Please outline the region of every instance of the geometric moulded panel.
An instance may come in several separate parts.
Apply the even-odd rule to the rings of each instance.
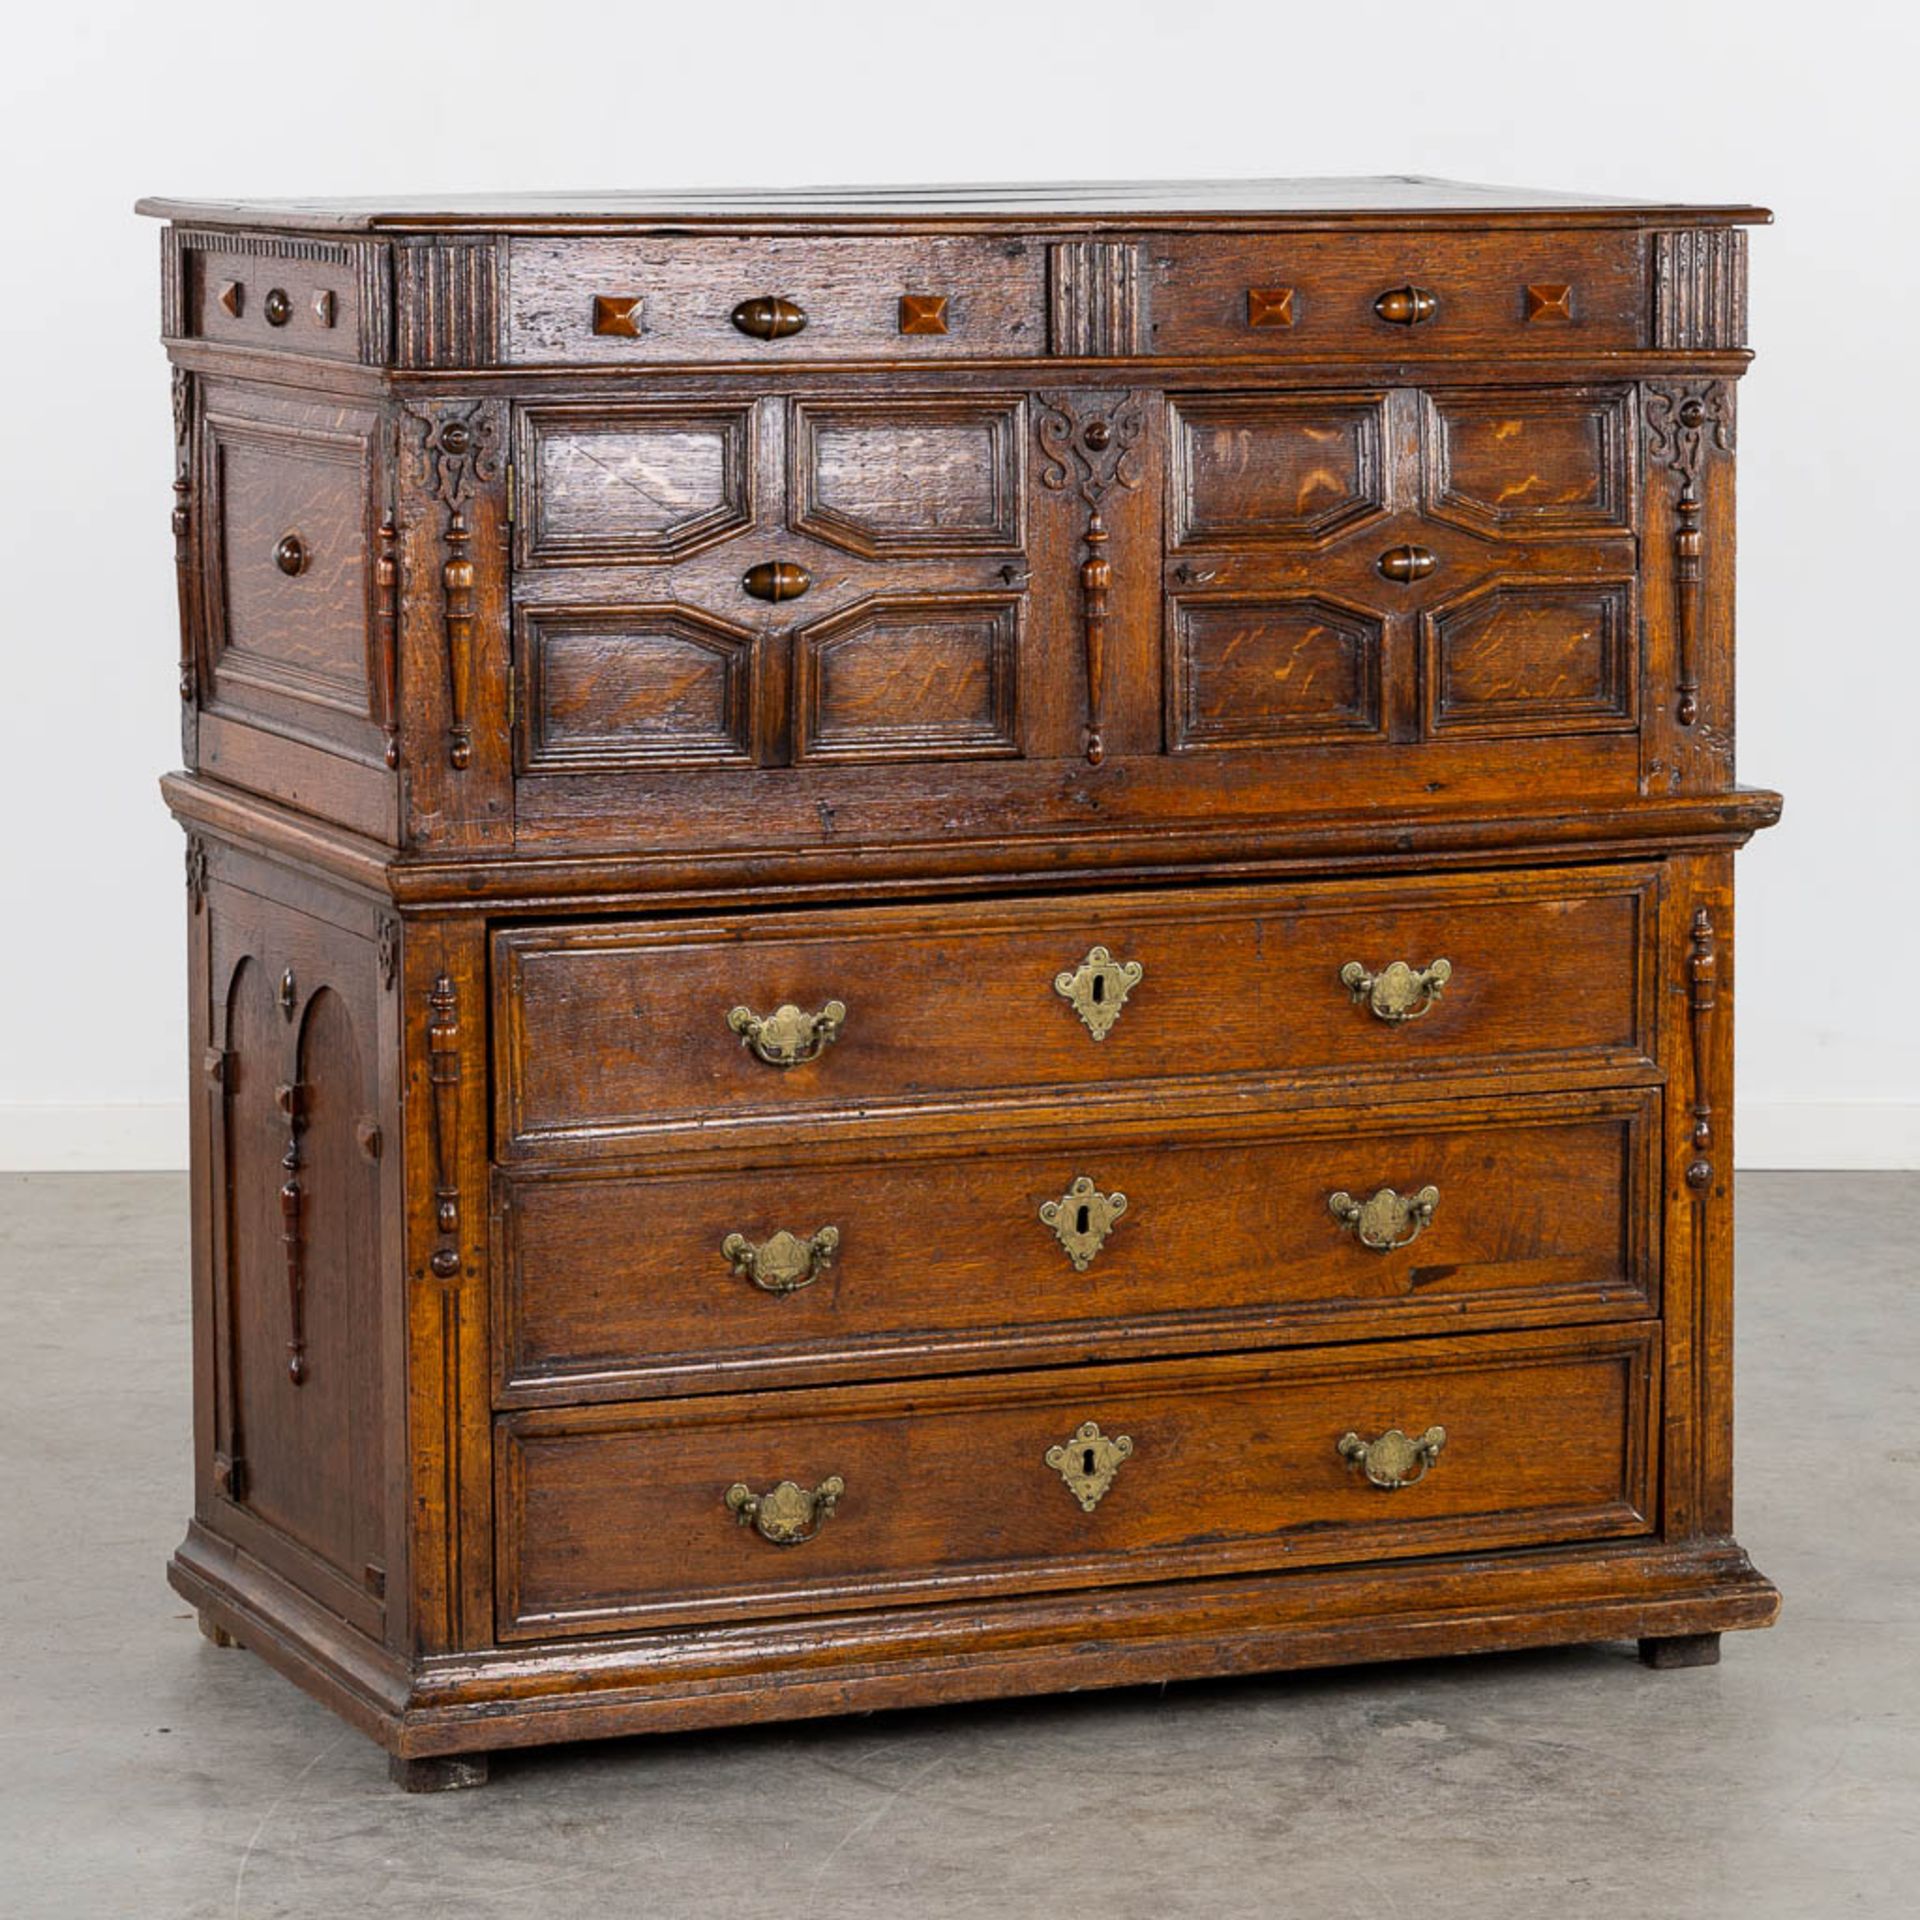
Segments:
[[[797,761],[881,761],[995,758],[1018,755],[1017,672],[1022,599],[1018,594],[944,594],[935,596],[895,596],[863,602],[796,634],[794,663],[794,756]]]
[[[1168,745],[1170,751],[1268,748],[1379,735],[1382,621],[1375,615],[1316,596],[1272,596],[1190,598],[1174,603],[1168,659]]]
[[[522,564],[613,562],[661,563],[683,557],[743,529],[751,521],[751,410],[743,407],[653,406],[528,406],[520,410],[516,475],[521,495],[518,558]]]
[[[1232,396],[1182,397],[1171,409],[1173,543],[1177,546],[1239,547],[1281,542],[1314,544],[1380,515],[1385,509],[1384,400],[1381,396]]]
[[[939,397],[874,401],[791,402],[789,414],[789,506],[792,529],[864,557],[1018,551],[1024,543],[1021,467],[1023,405],[1013,399]]]
[[[1490,537],[1633,532],[1633,433],[1631,388],[1611,388],[1430,393],[1426,396],[1423,429],[1423,487],[1426,511],[1434,517]]]
[[[520,772],[637,771],[671,765],[751,765],[753,633],[688,608],[645,605],[615,608],[522,607],[519,618],[520,685],[517,760]]]
[[[1636,725],[1637,670],[1631,581],[1500,581],[1425,616],[1422,655],[1423,704],[1427,732],[1432,733],[1500,735],[1627,731]]]

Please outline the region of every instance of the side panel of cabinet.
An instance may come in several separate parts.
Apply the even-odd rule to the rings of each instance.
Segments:
[[[198,1057],[195,1137],[196,1337],[200,1523],[289,1580],[374,1639],[398,1638],[404,1616],[405,1508],[397,1485],[403,1307],[395,1286],[399,1216],[397,1032],[392,1012],[398,929],[375,905],[294,876],[238,849],[194,839],[188,856]]]

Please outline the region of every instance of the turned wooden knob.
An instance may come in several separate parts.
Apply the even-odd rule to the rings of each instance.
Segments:
[[[1410,544],[1391,549],[1381,555],[1377,563],[1378,570],[1386,579],[1404,584],[1423,579],[1433,573],[1437,566],[1437,556],[1428,548]]]
[[[752,597],[773,603],[795,599],[806,593],[813,582],[809,570],[795,563],[784,561],[758,563],[746,571],[741,582],[743,590]]]
[[[1427,290],[1409,285],[1382,292],[1373,304],[1378,319],[1390,324],[1411,326],[1429,320],[1438,311],[1438,296]]]
[[[807,316],[799,306],[781,297],[765,295],[739,303],[731,312],[732,324],[740,331],[758,339],[770,341],[791,336],[803,330],[807,323]]]

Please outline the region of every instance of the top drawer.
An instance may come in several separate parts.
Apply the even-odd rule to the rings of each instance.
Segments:
[[[1170,238],[1156,248],[1151,350],[1167,355],[1256,355],[1299,360],[1338,357],[1409,359],[1459,355],[1624,350],[1648,345],[1651,287],[1643,236],[1630,230],[1541,234],[1286,234],[1255,238]]]
[[[507,361],[624,364],[765,360],[773,362],[1026,356],[1045,353],[1046,248],[1022,238],[852,236],[828,240],[806,237],[629,239],[526,237],[509,242],[505,351]]]
[[[1090,1106],[1172,1083],[1365,1084],[1413,1076],[1584,1066],[1633,1071],[1652,1066],[1652,997],[1643,979],[1656,926],[1654,875],[1645,869],[1598,869],[925,907],[889,907],[646,924],[619,921],[505,930],[495,935],[497,1144],[504,1161],[613,1152],[684,1128],[890,1125],[903,1115],[982,1102]]]

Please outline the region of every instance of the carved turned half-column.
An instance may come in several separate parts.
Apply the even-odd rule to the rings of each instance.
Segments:
[[[431,494],[444,511],[444,558],[440,573],[449,716],[448,761],[455,770],[466,771],[473,759],[472,711],[474,679],[475,563],[467,505],[478,490],[500,478],[501,466],[493,418],[479,402],[463,407],[448,407],[422,417]]]
[[[305,1126],[307,1089],[297,1081],[279,1085],[275,1100],[287,1124],[287,1143],[281,1164],[286,1176],[279,1193],[289,1301],[288,1375],[294,1386],[304,1385],[308,1374],[305,1327],[305,1280],[302,1220],[305,1194],[301,1180],[301,1138]]]
[[[1107,554],[1109,534],[1101,507],[1114,488],[1133,490],[1139,483],[1128,459],[1147,428],[1140,396],[1125,391],[1110,396],[1037,395],[1040,443],[1046,458],[1040,480],[1052,492],[1075,492],[1087,514],[1082,534],[1086,554],[1080,569],[1086,689],[1085,757],[1091,765],[1100,765],[1105,758],[1106,652],[1109,595],[1113,584],[1113,565]]]
[[[430,1258],[431,1271],[440,1280],[456,1279],[461,1269],[460,1247],[461,1199],[458,1169],[461,1065],[457,995],[451,976],[440,973],[429,996],[428,1059],[431,1091],[435,1194],[434,1225],[439,1242]]]
[[[1729,382],[1651,382],[1644,389],[1649,458],[1655,465],[1670,468],[1678,478],[1674,533],[1675,613],[1678,637],[1677,718],[1681,726],[1692,728],[1699,719],[1699,701],[1704,553],[1702,479],[1708,442],[1723,452],[1733,452],[1735,441],[1733,391]]]
[[[1709,909],[1703,905],[1694,913],[1689,938],[1689,1009],[1693,1080],[1690,1108],[1692,1119],[1690,1142],[1693,1158],[1686,1171],[1687,1185],[1703,1200],[1712,1183],[1714,1171],[1710,1155],[1714,1145],[1711,1073],[1711,1025],[1717,1002],[1718,953],[1714,923]]]
[[[175,552],[179,629],[178,693],[183,704],[183,753],[191,764],[195,756],[196,730],[194,723],[198,689],[193,542],[193,443],[193,377],[182,367],[172,369],[172,410],[175,464],[171,526]]]

